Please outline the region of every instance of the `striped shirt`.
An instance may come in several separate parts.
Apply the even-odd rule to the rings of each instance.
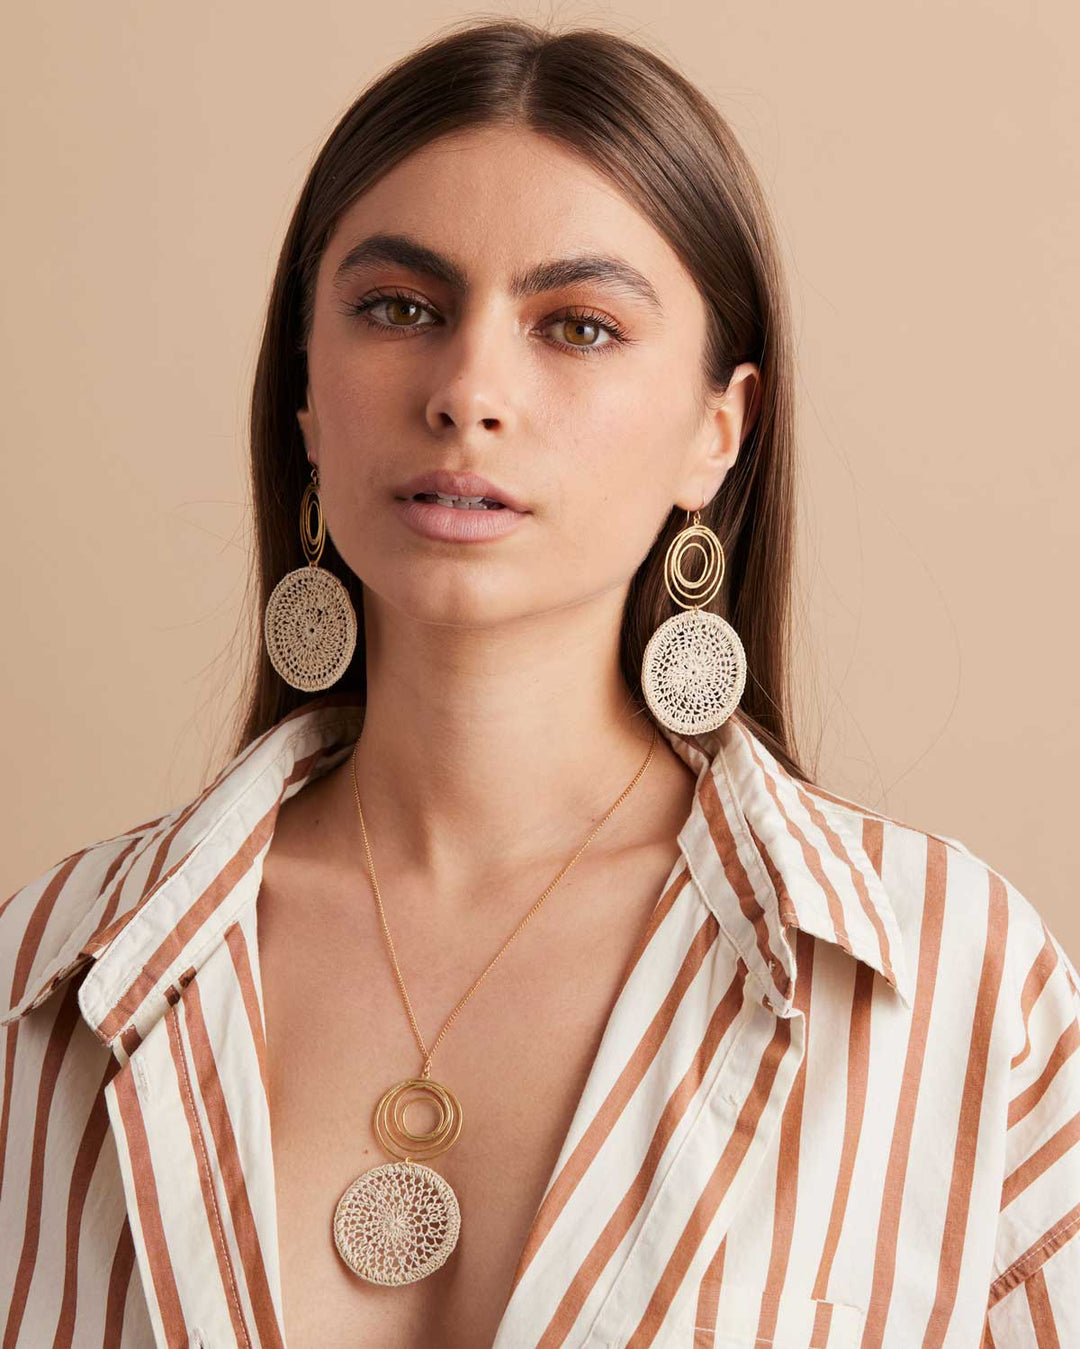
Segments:
[[[678,836],[679,855],[631,957],[563,1145],[521,1252],[494,1347],[868,1349],[950,1345],[982,1349],[1080,1345],[1080,1005],[1077,972],[1035,908],[1004,878],[957,841],[919,830],[790,776],[737,715],[708,736],[664,735],[697,777],[693,806]],[[11,895],[0,912],[0,1024],[6,1027],[0,1136],[0,1319],[3,1347],[283,1346],[283,1316],[256,916],[262,866],[281,803],[348,756],[363,720],[356,698],[331,693],[306,704],[248,745],[197,798],[166,815],[74,853]]]

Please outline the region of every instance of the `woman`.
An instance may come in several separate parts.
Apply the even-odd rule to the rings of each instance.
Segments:
[[[1,1218],[6,1343],[98,1345],[781,1346],[1040,1345],[1080,1342],[1080,1029],[1075,970],[1031,903],[967,848],[827,792],[798,764],[789,719],[787,622],[792,554],[794,446],[790,324],[767,206],[732,133],[698,91],[649,51],[599,32],[552,33],[513,20],[464,26],[407,57],[362,94],[331,135],[306,181],[280,255],[256,377],[251,428],[261,636],[235,757],[193,802],[68,857],[11,897],[0,917],[7,1029]]]

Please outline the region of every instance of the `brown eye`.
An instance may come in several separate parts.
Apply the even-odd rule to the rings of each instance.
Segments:
[[[628,340],[622,328],[614,320],[592,312],[570,312],[558,314],[548,321],[546,326],[555,331],[557,346],[588,356],[604,354],[615,350]],[[564,336],[560,337],[559,329]]]
[[[598,339],[600,333],[603,329],[603,325],[589,320],[570,317],[561,321],[567,339],[571,345],[586,347],[594,346],[603,344]]]
[[[408,299],[398,298],[389,298],[385,302],[386,307],[385,312],[389,319],[392,326],[415,326],[413,320],[420,314],[421,306],[416,302]],[[397,321],[403,314],[405,318],[404,322]],[[412,311],[406,315],[405,311]]]
[[[394,327],[401,329],[427,327],[433,324],[416,321],[426,313],[432,313],[428,306],[404,293],[378,292],[364,300],[347,305],[349,313],[363,317],[373,328],[388,329]],[[379,310],[387,317],[371,317]]]

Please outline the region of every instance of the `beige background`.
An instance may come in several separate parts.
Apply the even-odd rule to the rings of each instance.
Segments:
[[[826,786],[919,826],[960,839],[1020,887],[1074,956],[1080,955],[1080,917],[1075,877],[1077,720],[1075,564],[1078,440],[1075,394],[1080,356],[1080,206],[1075,6],[1054,3],[796,3],[507,6],[284,4],[89,5],[59,0],[10,11],[3,59],[4,463],[9,506],[4,568],[3,896],[83,844],[117,833],[186,800],[220,764],[236,681],[230,650],[248,555],[244,427],[263,304],[288,215],[316,149],[365,81],[442,25],[471,14],[507,13],[600,25],[654,45],[713,97],[749,150],[773,203],[787,256],[798,343],[804,488],[799,599],[802,747]]]

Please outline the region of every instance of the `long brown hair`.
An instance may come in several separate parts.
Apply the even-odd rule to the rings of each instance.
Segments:
[[[698,390],[722,392],[739,362],[753,361],[760,370],[757,412],[732,469],[700,517],[724,543],[726,570],[723,589],[713,602],[738,631],[747,654],[748,678],[737,716],[764,741],[790,772],[809,781],[797,762],[790,722],[789,652],[795,497],[793,359],[786,289],[769,211],[754,171],[727,124],[701,92],[660,57],[626,39],[592,28],[559,32],[513,17],[456,24],[397,62],[364,90],[336,125],[311,166],[288,227],[274,278],[252,391],[250,426],[254,559],[248,587],[250,642],[232,752],[236,753],[309,698],[276,675],[262,642],[261,617],[271,591],[284,572],[304,564],[299,525],[300,501],[311,473],[296,415],[306,396],[306,355],[319,261],[340,215],[397,162],[443,134],[496,124],[532,130],[569,146],[612,181],[669,243],[699,287],[709,316]],[[649,716],[639,680],[644,649],[655,628],[675,610],[663,580],[664,555],[687,515],[674,507],[628,587],[620,636],[620,665],[638,711]],[[332,692],[365,697],[365,650],[362,616],[355,656]],[[328,534],[321,562],[346,584],[360,617],[363,585],[342,560]]]

